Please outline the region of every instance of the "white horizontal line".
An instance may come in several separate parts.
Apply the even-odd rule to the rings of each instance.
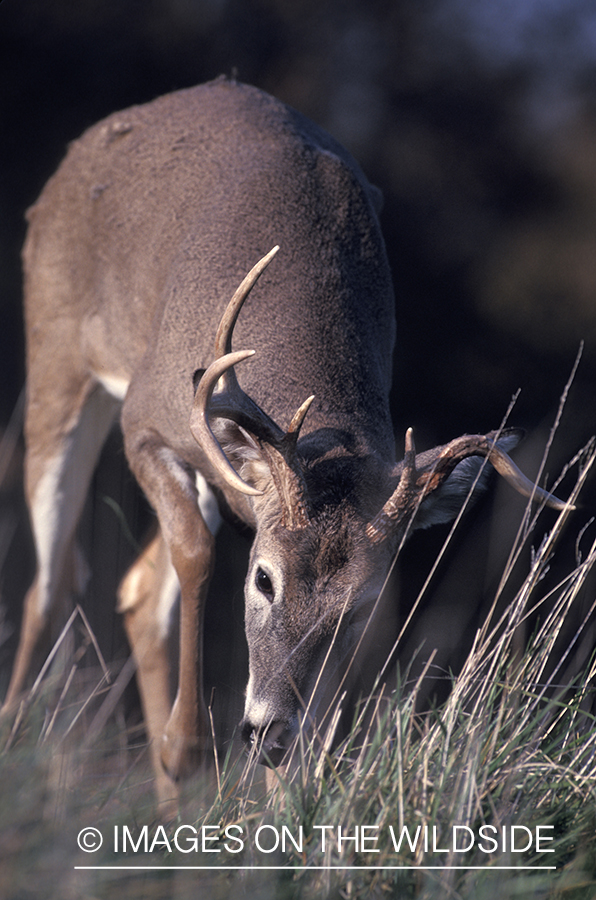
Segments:
[[[291,865],[279,866],[250,865],[236,866],[217,866],[213,865],[201,866],[128,866],[107,865],[103,866],[74,866],[74,870],[115,870],[134,871],[199,870],[213,871],[218,870],[268,870],[304,871],[311,870],[438,870],[499,870],[522,871],[532,870],[539,871],[556,870],[557,866],[500,866],[496,865],[476,866],[419,866],[415,865],[407,866],[352,866],[348,865],[326,866],[295,866]]]

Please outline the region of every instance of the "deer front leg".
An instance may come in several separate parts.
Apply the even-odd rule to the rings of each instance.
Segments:
[[[173,450],[165,445],[158,434],[146,432],[126,441],[126,450],[131,468],[157,514],[163,536],[180,588],[180,638],[178,687],[173,707],[161,738],[161,759],[166,772],[174,781],[189,774],[205,756],[210,744],[208,715],[203,698],[202,677],[202,638],[204,606],[213,566],[214,539],[200,512],[194,472]],[[153,709],[153,698],[148,698],[148,704]],[[146,672],[151,666],[149,662],[145,667]]]
[[[136,664],[136,674],[156,782],[156,792],[161,812],[167,819],[177,814],[177,787],[163,768],[161,762],[161,745],[171,710],[169,650],[168,641],[173,610],[179,593],[178,581],[159,526],[123,578],[118,591],[118,610],[123,616],[125,629]]]
[[[214,549],[214,538],[199,514],[199,532],[196,555],[192,558],[186,557],[184,548],[179,547],[172,551],[172,558],[180,583],[180,635],[178,688],[171,714],[164,733],[161,754],[162,764],[174,781],[189,774],[205,759],[210,744],[208,715],[203,696],[203,627],[205,602],[213,569]]]

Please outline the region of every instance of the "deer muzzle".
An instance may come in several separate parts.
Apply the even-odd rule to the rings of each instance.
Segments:
[[[241,734],[248,753],[255,756],[257,762],[272,767],[276,767],[281,764],[286,753],[295,735],[295,731],[284,721],[274,721],[264,728],[256,727],[250,720],[246,719],[241,724]]]

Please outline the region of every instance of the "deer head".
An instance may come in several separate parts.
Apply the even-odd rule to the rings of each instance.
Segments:
[[[396,551],[411,530],[453,519],[475,481],[484,481],[481,471],[487,460],[520,492],[539,497],[559,509],[562,503],[529,483],[505,452],[518,442],[522,433],[514,429],[482,435],[465,436],[417,456],[411,428],[406,435],[404,461],[389,469],[374,455],[352,454],[326,433],[300,437],[301,428],[314,397],[307,397],[284,432],[239,386],[234,367],[255,355],[251,350],[232,351],[232,332],[239,313],[257,279],[276,254],[277,246],[254,267],[235,293],[217,331],[214,362],[194,375],[197,387],[190,429],[229,489],[250,497],[256,530],[245,587],[246,636],[249,648],[249,673],[242,735],[248,745],[257,747],[264,761],[279,764],[304,715],[314,716],[319,696],[325,692],[329,673],[338,670],[356,643],[372,611]]]

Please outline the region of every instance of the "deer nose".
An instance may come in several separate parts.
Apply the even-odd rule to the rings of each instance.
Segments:
[[[246,746],[247,752],[254,753],[258,762],[276,768],[282,761],[288,749],[287,740],[290,733],[286,723],[274,721],[264,728],[256,726],[246,718],[241,725],[242,738]]]

